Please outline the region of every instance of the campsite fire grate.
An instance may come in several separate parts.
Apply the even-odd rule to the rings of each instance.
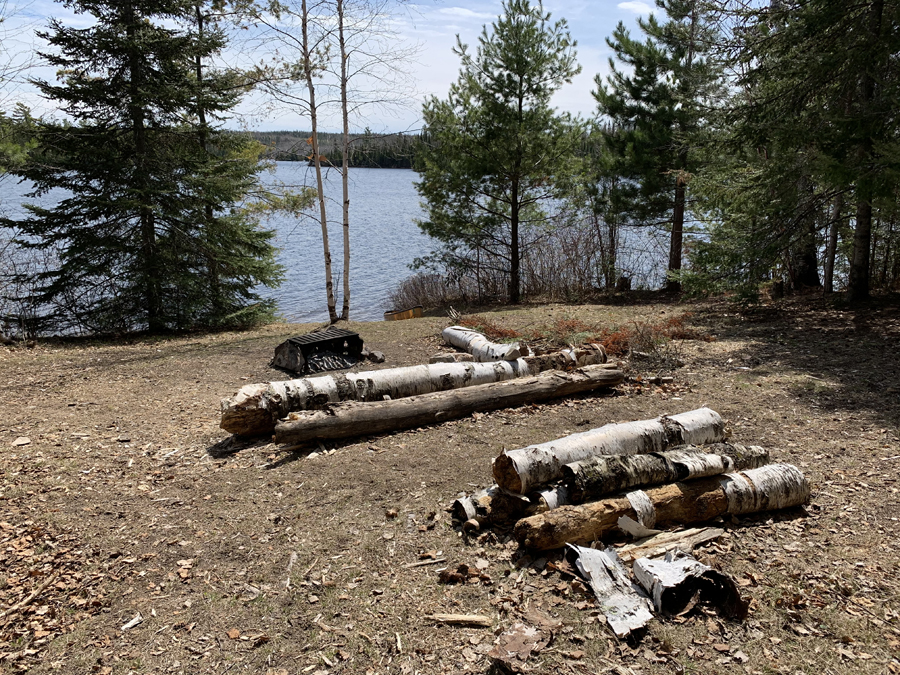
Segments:
[[[325,330],[313,332],[290,338],[276,348],[272,365],[298,373],[309,373],[350,367],[360,360],[363,349],[363,341],[357,333],[336,327],[330,327]]]

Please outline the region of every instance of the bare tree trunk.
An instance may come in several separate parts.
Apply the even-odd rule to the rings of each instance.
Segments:
[[[560,371],[548,371],[537,376],[454,390],[436,392],[394,400],[367,402],[346,401],[329,405],[326,410],[293,412],[288,419],[279,423],[275,430],[275,443],[300,443],[320,439],[343,438],[381,433],[440,423],[479,412],[489,411],[559,398],[621,383],[624,379],[623,372],[601,366],[590,366],[567,373]]]
[[[828,238],[826,246],[825,257],[823,264],[824,288],[825,293],[834,293],[834,273],[839,230],[843,208],[843,193],[839,193],[834,199],[830,218]]]
[[[624,516],[637,520],[646,527],[663,526],[707,521],[725,514],[738,515],[797,506],[809,502],[810,486],[804,475],[794,466],[787,464],[774,464],[742,472],[670,484],[645,491],[634,491],[625,496],[605,499],[580,506],[568,506],[520,520],[515,527],[515,536],[523,546],[541,550],[559,549],[567,543],[589,543],[618,528],[618,519]]]
[[[347,88],[348,84],[348,75],[347,68],[349,56],[347,52],[344,30],[344,0],[337,0],[338,27],[341,65],[340,76],[341,106],[343,128],[342,145],[342,213],[343,251],[343,298],[341,320],[349,320],[350,296],[350,240],[349,207],[350,203],[349,190],[349,120]]]
[[[317,111],[311,52],[309,44],[309,14],[306,0],[302,0],[301,4],[302,18],[302,45],[304,64],[304,71],[309,98],[309,110],[311,126],[311,142],[317,186],[320,219],[323,244],[327,303],[330,322],[335,323],[338,319],[333,284],[332,265],[327,224],[327,216],[317,131]]]

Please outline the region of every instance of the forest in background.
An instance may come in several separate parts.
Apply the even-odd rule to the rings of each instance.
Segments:
[[[419,134],[376,134],[367,130],[359,134],[349,134],[349,146],[348,163],[351,168],[392,168],[409,169],[413,168],[415,154],[421,142]],[[249,131],[248,135],[266,147],[263,157],[268,160],[279,161],[297,161],[311,163],[312,151],[310,140],[311,132],[299,131]],[[342,135],[337,133],[318,132],[320,155],[325,158],[324,162],[332,166],[340,166],[342,161]]]

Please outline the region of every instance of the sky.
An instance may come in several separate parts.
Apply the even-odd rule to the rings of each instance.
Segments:
[[[460,67],[459,58],[452,52],[457,35],[474,50],[483,26],[491,24],[502,10],[501,0],[417,0],[404,10],[394,13],[390,26],[399,38],[396,49],[413,48],[417,53],[404,62],[408,76],[403,86],[405,106],[373,107],[360,111],[353,124],[359,130],[366,126],[377,132],[415,131],[421,124],[421,103],[428,96],[446,97],[451,83],[457,79]],[[544,8],[552,14],[552,20],[566,19],[571,35],[577,42],[577,59],[583,71],[557,93],[553,103],[558,109],[587,117],[592,115],[596,105],[590,91],[595,88],[594,76],[608,74],[611,51],[605,41],[620,20],[636,31],[636,19],[653,11],[653,0],[544,0]],[[34,0],[7,19],[4,45],[14,44],[22,54],[30,51],[32,42],[30,34],[34,26],[44,26],[48,16],[54,16],[69,24],[81,27],[88,25],[88,18],[75,15],[61,4],[43,0]],[[309,121],[295,110],[272,104],[258,93],[239,108],[240,116],[228,121],[226,126],[260,130],[309,130]],[[53,108],[26,84],[15,90],[4,91],[4,102],[21,99],[39,112],[53,114]],[[339,119],[326,111],[322,117],[320,127],[323,131],[339,131]],[[46,68],[35,71],[41,78],[53,79],[53,72]],[[256,49],[271,49],[270,43],[262,42]]]

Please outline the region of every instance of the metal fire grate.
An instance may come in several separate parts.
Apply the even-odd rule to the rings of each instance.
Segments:
[[[330,327],[325,330],[310,333],[288,339],[277,348],[273,365],[297,372],[313,373],[328,370],[346,368],[352,366],[360,359],[363,348],[363,341],[357,333],[334,327]]]

